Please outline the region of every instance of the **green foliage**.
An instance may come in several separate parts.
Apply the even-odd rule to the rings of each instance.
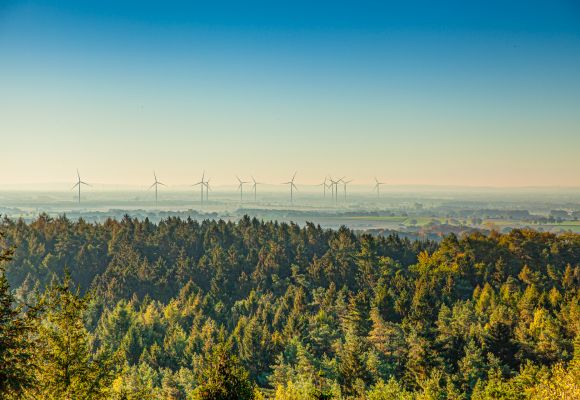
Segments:
[[[159,398],[161,391],[159,387],[160,383],[159,375],[155,370],[145,363],[141,363],[137,365],[125,366],[116,377],[112,383],[111,398],[118,400],[155,400]]]
[[[37,322],[37,309],[29,308],[25,311],[23,305],[17,305],[4,272],[4,262],[9,261],[12,255],[12,249],[0,249],[0,398],[19,398],[28,389],[34,387],[36,383],[34,374],[36,367],[34,360],[35,350],[35,330]]]
[[[46,309],[38,330],[39,338],[38,356],[39,368],[37,377],[39,395],[45,399],[64,399],[71,398],[96,399],[105,398],[114,374],[112,359],[106,350],[100,349],[93,351],[90,341],[90,336],[84,325],[83,316],[87,303],[87,298],[83,298],[72,290],[70,280],[67,275],[62,283],[54,282],[48,289],[43,299]]]
[[[200,400],[247,400],[254,399],[255,392],[253,383],[249,380],[247,372],[239,365],[236,357],[229,354],[224,345],[220,343],[213,351],[202,374],[204,383],[197,387],[193,393],[193,398]]]
[[[447,236],[440,243],[411,241],[395,236],[358,235],[344,227],[334,232],[316,226],[257,221],[246,217],[237,222],[197,221],[169,218],[157,224],[129,218],[95,225],[42,215],[31,224],[5,219],[1,222],[2,248],[16,247],[0,278],[0,397],[149,399],[236,398],[321,399],[524,399],[576,395],[579,368],[580,290],[580,235],[543,233],[517,229],[508,234]],[[35,305],[36,291],[44,293],[42,302]]]
[[[402,385],[393,378],[391,378],[387,383],[381,380],[375,385],[367,392],[367,396],[368,400],[412,400],[414,397],[411,392],[407,391]]]

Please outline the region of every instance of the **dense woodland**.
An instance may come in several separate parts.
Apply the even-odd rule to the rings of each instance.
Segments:
[[[312,224],[304,226],[260,221],[246,217],[237,222],[166,219],[158,224],[129,218],[97,224],[42,215],[31,223],[6,219],[0,222],[2,270],[0,281],[0,398],[71,399],[482,399],[580,399],[580,235],[542,233],[531,230],[515,230],[508,234],[449,236],[439,243],[356,234],[348,229],[326,230]]]

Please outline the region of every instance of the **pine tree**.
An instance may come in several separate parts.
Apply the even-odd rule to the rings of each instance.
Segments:
[[[0,250],[0,398],[19,398],[25,390],[33,387],[35,383],[34,375],[35,369],[34,355],[36,351],[36,343],[34,333],[37,321],[37,308],[30,308],[25,312],[22,306],[16,306],[14,297],[9,286],[2,263],[11,259],[12,250]]]
[[[356,387],[359,382],[368,382],[370,378],[363,356],[367,350],[368,345],[365,339],[357,335],[354,329],[349,329],[345,336],[345,342],[342,347],[341,351],[339,355],[340,359],[339,370],[341,386],[347,394],[356,394]]]
[[[410,392],[406,391],[404,387],[392,377],[388,382],[380,381],[369,390],[366,397],[370,400],[411,400],[415,397]]]
[[[372,330],[369,333],[368,340],[384,361],[381,369],[390,375],[399,373],[404,365],[406,354],[406,345],[404,331],[399,325],[384,321],[378,310],[374,307],[371,311]]]
[[[496,356],[504,363],[514,368],[517,366],[516,356],[519,350],[519,344],[514,340],[512,327],[503,321],[496,321],[488,326],[485,331],[484,340],[485,346],[487,350],[492,352]]]
[[[83,314],[86,309],[88,299],[80,297],[78,291],[72,292],[70,278],[67,274],[63,283],[53,283],[45,295],[44,300],[46,311],[39,328],[39,355],[38,389],[40,397],[47,399],[97,399],[106,398],[108,389],[113,378],[114,371],[112,359],[105,350],[92,351],[89,334],[86,329],[83,322]]]
[[[464,392],[470,394],[479,380],[485,378],[485,372],[487,369],[486,361],[482,353],[482,351],[476,344],[474,340],[470,340],[464,348],[465,355],[459,362],[459,369],[463,382],[463,386],[462,388]]]
[[[159,374],[151,367],[144,363],[131,366],[125,366],[123,370],[119,373],[113,382],[110,397],[115,400],[158,400],[160,389],[155,387],[159,380]]]
[[[236,357],[229,354],[224,344],[220,344],[215,347],[209,359],[203,372],[201,381],[204,383],[196,388],[193,394],[193,398],[197,400],[250,400],[254,399],[254,386],[248,377],[248,372],[241,367]]]

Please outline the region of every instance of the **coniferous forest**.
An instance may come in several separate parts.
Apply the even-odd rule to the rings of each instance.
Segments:
[[[517,229],[508,234],[446,236],[440,243],[358,234],[346,228],[328,231],[312,224],[302,226],[244,218],[237,222],[167,219],[157,224],[128,217],[99,224],[41,215],[32,222],[4,219],[0,222],[2,271],[0,282],[0,399],[537,399],[580,399],[580,234],[554,234]]]

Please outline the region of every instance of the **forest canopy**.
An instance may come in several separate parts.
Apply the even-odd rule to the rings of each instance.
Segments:
[[[169,218],[157,224],[128,217],[99,224],[41,215],[31,223],[4,218],[0,224],[1,269],[0,290],[0,398],[173,399],[537,399],[580,397],[580,235],[521,230],[489,234],[449,235],[439,243],[356,233],[344,227],[332,231],[316,226],[261,221],[245,217],[236,222]]]

